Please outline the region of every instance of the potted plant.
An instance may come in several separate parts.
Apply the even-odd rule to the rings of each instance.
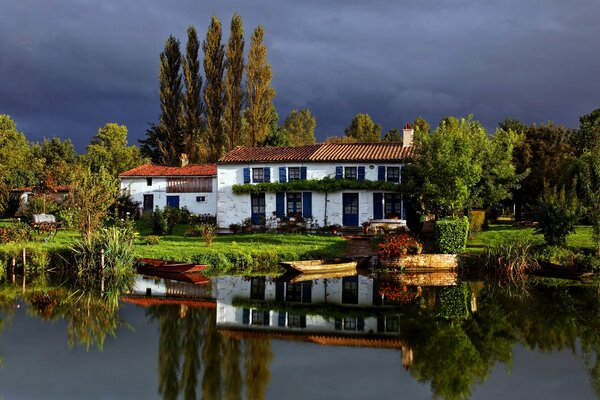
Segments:
[[[379,253],[380,262],[383,266],[392,267],[397,267],[401,266],[402,258],[410,254],[420,254],[423,249],[423,244],[415,237],[406,233],[402,233],[400,234],[391,234],[386,236],[383,242],[379,244],[378,255]]]
[[[371,224],[370,221],[364,221],[363,223],[362,221],[363,233],[365,235],[367,235]]]
[[[341,225],[337,224],[334,224],[329,226],[330,230],[333,235],[336,235],[341,228]]]

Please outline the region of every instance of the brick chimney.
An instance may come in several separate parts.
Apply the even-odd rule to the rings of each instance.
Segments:
[[[187,166],[189,162],[187,154],[183,153],[182,153],[180,157],[180,161],[181,167],[185,167]]]
[[[410,146],[412,146],[413,142],[414,130],[411,126],[410,123],[407,123],[404,128],[403,131],[403,138],[402,136],[403,142],[403,147]]]

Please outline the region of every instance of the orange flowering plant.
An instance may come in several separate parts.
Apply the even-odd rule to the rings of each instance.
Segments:
[[[385,236],[383,243],[379,244],[378,254],[382,258],[399,258],[409,254],[420,254],[423,248],[423,245],[415,236],[405,233],[393,234]]]

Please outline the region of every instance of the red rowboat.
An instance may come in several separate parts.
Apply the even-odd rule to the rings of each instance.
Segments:
[[[174,273],[181,273],[186,274],[200,272],[207,268],[207,264],[197,264],[163,260],[146,258],[139,259],[138,269],[143,272],[151,272]]]

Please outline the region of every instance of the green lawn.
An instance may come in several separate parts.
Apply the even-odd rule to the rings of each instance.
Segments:
[[[501,243],[506,240],[513,238],[529,239],[534,244],[544,244],[543,235],[534,233],[534,229],[515,226],[508,224],[491,224],[489,228],[476,235],[474,239],[467,242],[467,252],[474,253],[480,252],[487,246],[496,245]],[[594,245],[592,239],[592,230],[590,226],[581,225],[576,227],[576,231],[567,237],[567,246],[576,249],[593,249]]]

